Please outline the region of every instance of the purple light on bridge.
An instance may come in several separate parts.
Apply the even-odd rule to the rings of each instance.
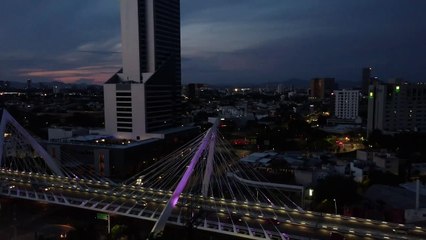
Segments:
[[[179,199],[179,197],[174,196],[172,200],[172,206],[175,207]]]
[[[200,147],[196,153],[193,157],[184,175],[175,190],[172,196],[171,201],[173,208],[174,208],[178,201],[180,197],[180,195],[183,191],[186,186],[188,181],[191,176],[195,166],[201,157],[202,154],[208,145],[212,134],[210,130],[209,132],[203,140]]]
[[[197,163],[200,159],[202,154],[205,150],[208,145],[210,140],[211,140],[212,132],[216,130],[218,124],[214,124],[212,128],[208,130],[201,143],[201,144],[191,160],[189,165],[186,170],[183,176],[179,182],[169,201],[167,203],[159,217],[158,221],[157,221],[150,233],[157,234],[163,231],[167,221],[171,214],[173,209],[176,205],[179,199],[180,195],[186,186],[191,175]]]
[[[199,156],[194,157],[194,158],[189,165],[187,170],[176,188],[174,193],[172,197],[172,204],[174,208],[180,197],[180,195],[183,191],[186,186],[189,179],[192,174],[193,170],[199,159],[201,155],[202,151],[201,150],[200,154],[196,154]],[[205,147],[206,146],[203,146],[203,151]]]

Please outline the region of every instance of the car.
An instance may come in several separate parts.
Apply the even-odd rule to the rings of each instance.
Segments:
[[[407,234],[407,229],[403,228],[395,228],[391,230],[394,231],[392,232],[399,234]]]

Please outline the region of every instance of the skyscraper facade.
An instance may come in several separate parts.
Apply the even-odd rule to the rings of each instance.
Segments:
[[[180,43],[180,0],[120,0],[121,18],[122,56],[123,68],[104,84],[105,120],[106,133],[121,138],[136,139],[136,140],[148,138],[166,129],[172,128],[178,125],[181,111],[181,66]]]
[[[332,93],[336,86],[334,78],[315,78],[311,80],[310,95],[312,97],[318,99],[330,98]]]
[[[365,97],[368,93],[370,83],[371,85],[371,81],[372,75],[371,77],[372,69],[371,67],[367,67],[362,69],[362,85],[361,92]]]
[[[368,114],[367,129],[370,134],[375,128],[384,132],[391,133],[402,131],[409,131],[426,132],[426,84],[418,84],[410,83],[396,82],[394,83],[370,85],[370,89],[368,97]]]
[[[334,91],[335,101],[335,117],[339,119],[347,119],[354,120],[358,118],[359,104],[359,91],[357,90],[336,90]]]

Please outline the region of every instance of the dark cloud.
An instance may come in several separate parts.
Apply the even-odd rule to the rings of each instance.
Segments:
[[[0,60],[0,79],[13,80],[20,80],[30,77],[42,80],[52,80],[51,75],[41,76],[31,76],[33,72],[42,72],[77,69],[84,66],[103,65],[110,65],[119,63],[121,57],[114,53],[109,56],[80,52],[80,47],[89,44],[93,46],[103,46],[103,48],[94,50],[110,51],[116,50],[116,46],[119,42],[119,22],[118,1],[90,0],[59,1],[51,0],[27,1],[19,0],[13,1],[8,0],[0,2]],[[95,71],[92,75],[100,75]]]
[[[352,1],[330,0],[305,0],[301,1],[285,0],[213,0],[209,1],[181,0],[182,10],[182,33],[183,81],[219,83],[276,81],[297,78],[308,79],[317,76],[333,76],[341,80],[357,81],[360,77],[360,69],[368,65],[373,66],[376,74],[384,78],[401,77],[415,81],[423,81],[426,75],[426,40],[426,22],[423,17],[426,6],[425,0],[362,0]],[[0,3],[0,79],[18,80],[30,77],[37,79],[90,79],[101,82],[103,78],[116,71],[120,64],[121,56],[115,53],[120,51],[119,0],[78,0],[68,1],[46,0],[31,1],[17,0],[5,0]],[[74,75],[65,77],[66,72]]]
[[[376,74],[385,79],[399,77],[414,81],[423,81],[426,74],[424,67],[426,63],[426,31],[426,21],[422,21],[426,2],[420,1],[409,2],[392,0],[388,1],[340,1],[336,0],[326,1],[273,1],[249,1],[257,6],[251,9],[251,21],[247,14],[247,5],[240,5],[240,11],[234,9],[234,17],[228,13],[227,17],[212,23],[206,13],[223,16],[217,13],[226,12],[227,5],[216,6],[217,14],[209,10],[203,10],[198,19],[190,21],[214,30],[221,24],[230,30],[227,34],[217,31],[231,39],[243,36],[239,46],[244,45],[244,48],[239,48],[234,45],[227,45],[225,40],[212,42],[204,41],[210,37],[207,30],[199,37],[202,41],[192,39],[193,42],[205,42],[204,49],[191,50],[190,55],[196,66],[188,65],[183,71],[188,73],[186,80],[193,81],[199,79],[218,83],[277,81],[298,78],[308,79],[318,76],[332,76],[341,80],[358,81],[361,77],[361,68],[365,66],[373,66]],[[215,53],[208,52],[211,48],[218,49]],[[200,69],[197,75],[194,69]],[[242,34],[238,28],[245,30]],[[250,31],[254,36],[247,35]],[[238,26],[233,28],[227,26]]]

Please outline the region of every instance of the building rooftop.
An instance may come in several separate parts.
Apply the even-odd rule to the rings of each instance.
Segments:
[[[254,164],[258,164],[268,166],[273,157],[277,155],[277,153],[275,152],[255,152],[257,153],[253,153],[239,160],[245,163]]]
[[[400,184],[401,188],[402,186],[403,188],[415,193],[416,191],[416,182],[407,182],[409,183]],[[426,196],[426,185],[422,184],[420,184],[420,195],[425,196]]]
[[[142,145],[154,142],[161,140],[162,139],[153,138],[140,141],[137,141],[125,139],[117,139],[112,136],[102,135],[84,135],[80,136],[63,139],[55,139],[48,142],[53,143],[57,142],[61,144],[74,145],[82,145],[94,147],[105,148],[125,149],[126,148]]]
[[[415,192],[402,188],[383,185],[373,185],[366,191],[365,196],[372,201],[377,203],[379,201],[385,203],[385,208],[410,209],[415,209]],[[420,196],[420,208],[426,208],[426,196]]]
[[[192,130],[199,127],[191,126],[182,126],[180,127],[170,128],[158,131],[152,132],[155,134],[163,134],[165,135],[178,133],[189,130]]]
[[[288,164],[293,165],[302,165],[304,162],[304,158],[303,153],[299,152],[287,152],[282,155],[284,159]]]

